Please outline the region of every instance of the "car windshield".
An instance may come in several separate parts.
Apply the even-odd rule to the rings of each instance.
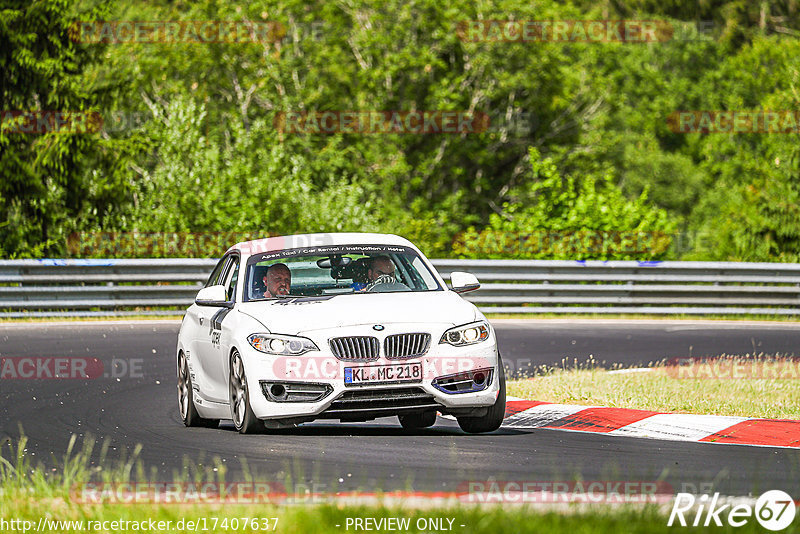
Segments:
[[[344,294],[363,294],[383,292],[414,292],[443,290],[436,278],[426,264],[414,250],[408,247],[385,245],[338,245],[290,249],[256,254],[249,258],[246,279],[245,301],[292,297],[334,296]]]

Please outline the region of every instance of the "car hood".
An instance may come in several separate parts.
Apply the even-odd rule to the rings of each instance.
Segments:
[[[327,297],[307,297],[242,303],[237,306],[239,310],[264,324],[270,332],[293,335],[302,332],[368,324],[415,323],[459,325],[475,321],[478,315],[477,308],[452,291],[433,291],[429,292],[378,293]]]

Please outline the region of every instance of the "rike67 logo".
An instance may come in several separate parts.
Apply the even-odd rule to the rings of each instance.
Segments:
[[[749,502],[728,502],[724,504],[720,503],[720,493],[714,493],[710,500],[708,495],[702,495],[698,497],[689,493],[677,493],[668,521],[667,526],[702,526],[707,527],[713,525],[722,527],[725,523],[733,527],[739,527],[746,524],[754,517],[763,528],[773,531],[779,531],[788,527],[795,518],[796,510],[795,504],[790,495],[780,490],[770,490],[761,495],[756,501],[754,506]]]

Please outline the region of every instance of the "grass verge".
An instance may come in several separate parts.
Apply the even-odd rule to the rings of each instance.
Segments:
[[[91,467],[93,441],[85,440],[82,450],[75,450],[75,436],[58,469],[45,469],[30,464],[24,437],[14,445],[5,444],[0,458],[0,527],[3,531],[40,532],[264,532],[325,533],[372,530],[399,530],[407,532],[533,533],[548,532],[592,533],[621,532],[644,533],[669,532],[664,508],[653,504],[614,506],[600,504],[524,505],[472,504],[450,499],[446,504],[431,503],[428,499],[411,498],[414,502],[383,503],[380,497],[372,505],[332,500],[289,505],[256,500],[257,504],[226,503],[148,502],[145,498],[132,504],[116,502],[88,502],[79,489],[88,482],[123,485],[130,480],[148,480],[135,452],[131,458],[114,463],[107,459],[108,448],[105,444],[99,452],[102,467]],[[174,479],[183,482],[222,482],[224,469],[215,472],[188,467]],[[377,528],[375,523],[384,518],[407,520],[405,528]],[[372,521],[372,528],[355,529],[355,520]],[[753,528],[736,532],[754,532]]]
[[[668,412],[769,418],[774,419],[800,419],[800,362],[795,359],[772,360],[761,356],[754,359],[726,358],[695,362],[686,366],[656,365],[644,371],[624,369],[609,371],[599,368],[539,370],[538,376],[521,380],[509,381],[507,394],[526,399],[568,404],[604,406]]]

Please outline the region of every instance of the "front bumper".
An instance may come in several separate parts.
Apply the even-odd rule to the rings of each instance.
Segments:
[[[284,420],[288,422],[302,422],[320,418],[360,421],[434,409],[443,413],[480,415],[480,409],[495,404],[499,391],[499,375],[496,341],[492,330],[489,338],[478,344],[462,347],[438,343],[442,333],[432,332],[433,343],[426,354],[420,357],[400,360],[388,359],[382,353],[378,359],[371,361],[346,362],[337,359],[324,341],[329,332],[322,332],[315,341],[320,350],[293,357],[272,356],[257,351],[248,345],[239,349],[245,365],[251,407],[256,417],[266,420]],[[422,369],[422,380],[364,385],[344,385],[345,368],[418,363]],[[485,387],[458,391],[450,391],[437,382],[437,378],[467,373],[480,369],[487,378]],[[288,391],[306,392],[306,398],[319,398],[313,401],[305,401],[302,396],[274,395],[270,392],[281,393],[281,385]],[[334,335],[349,335],[340,329]],[[319,396],[307,393],[312,391],[320,392]]]

